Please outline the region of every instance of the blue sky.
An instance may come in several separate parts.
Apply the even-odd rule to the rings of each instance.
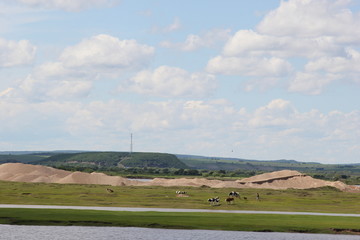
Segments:
[[[269,160],[278,159],[293,159],[306,162],[339,163],[360,163],[360,29],[360,5],[358,1],[342,0],[234,1],[199,0],[195,1],[131,0],[0,0],[0,150],[75,150],[128,151],[130,147],[130,133],[134,136],[134,151],[161,152]]]

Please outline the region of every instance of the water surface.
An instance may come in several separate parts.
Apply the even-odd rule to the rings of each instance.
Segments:
[[[180,230],[158,229],[139,228],[129,227],[91,227],[65,226],[26,226],[4,225],[0,225],[0,239],[13,240],[18,240],[22,239],[31,240],[65,240],[77,240],[79,239],[94,240],[118,239],[123,240],[133,239],[138,240],[188,240],[211,240],[234,239],[263,240],[342,240],[352,240],[359,239],[359,236],[341,235],[315,234],[283,233],[264,233],[250,232],[228,231],[200,230]]]

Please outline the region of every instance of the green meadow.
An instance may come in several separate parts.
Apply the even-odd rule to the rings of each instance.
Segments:
[[[86,185],[74,184],[25,183],[0,181],[0,204],[24,204],[57,205],[98,206],[129,207],[178,208],[203,209],[244,210],[285,211],[315,212],[338,213],[360,213],[360,194],[343,192],[331,187],[306,190],[297,190],[293,189],[285,190],[258,189],[220,189],[204,187],[167,187],[153,186],[149,187],[121,186]],[[231,190],[237,190],[241,194],[241,199],[236,199],[234,204],[226,204],[224,200]],[[208,203],[207,199],[215,196],[219,196],[221,201],[219,206],[213,206]],[[175,193],[176,190],[186,191],[187,195],[179,198]],[[260,193],[260,201],[256,201],[256,193]],[[110,188],[115,192],[109,193],[105,188]],[[248,200],[243,200],[245,196]]]
[[[234,189],[217,189],[205,187],[156,187],[114,186],[66,184],[24,183],[0,181],[0,204],[70,205],[79,206],[141,207],[154,208],[177,208],[200,209],[229,210],[289,211],[304,212],[341,213],[360,213],[360,194],[343,192],[330,187],[306,190]],[[340,217],[292,215],[256,214],[208,213],[171,213],[149,212],[122,212],[79,210],[33,209],[0,209],[0,223],[7,224],[56,225],[130,226],[145,227],[193,229],[207,229],[253,231],[302,232],[325,233],[358,233],[360,229],[360,217]],[[233,204],[226,204],[224,200],[231,190],[239,191],[242,199],[236,199]],[[208,203],[207,198],[219,196],[221,200],[219,206],[213,206]],[[175,190],[187,191],[186,195],[177,197]],[[260,201],[256,201],[256,193],[260,193]],[[110,188],[114,191],[110,194],[106,188]]]
[[[354,217],[307,216],[303,215],[284,215],[244,214],[222,213],[176,213],[154,212],[126,212],[104,211],[82,210],[36,209],[2,209],[0,212],[0,224],[34,225],[87,226],[102,226],[141,227],[156,228],[179,229],[197,229],[220,230],[245,231],[278,232],[319,233],[336,233],[357,234],[360,230],[359,228],[360,218]]]

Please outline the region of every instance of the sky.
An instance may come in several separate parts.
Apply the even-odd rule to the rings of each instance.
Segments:
[[[55,150],[130,151],[130,135],[133,134],[133,152],[160,152],[264,160],[291,159],[299,161],[338,164],[360,162],[360,1],[352,0],[199,0],[193,1],[141,0],[0,0],[0,151]]]

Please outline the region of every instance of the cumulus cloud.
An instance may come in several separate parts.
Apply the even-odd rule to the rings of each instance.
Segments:
[[[310,37],[312,38],[322,36],[332,36],[341,42],[351,42],[360,40],[360,31],[357,26],[359,25],[360,19],[358,15],[351,12],[347,7],[351,1],[345,0],[337,0],[333,1],[325,0],[291,0],[289,1],[282,1],[279,7],[267,14],[260,24],[256,27],[260,33],[278,36]]]
[[[205,47],[211,47],[220,42],[224,42],[226,40],[230,37],[230,30],[228,29],[215,29],[206,32],[200,35],[196,35],[194,34],[188,35],[184,42],[180,43],[175,43],[167,41],[161,42],[160,46],[167,48],[173,48],[178,49],[184,51],[192,51]]]
[[[65,101],[70,99],[86,97],[89,94],[92,87],[92,83],[88,81],[80,80],[70,80],[72,81],[62,79],[54,81],[49,80],[45,78],[37,78],[30,74],[21,82],[17,88],[11,88],[4,97],[15,99],[19,99],[24,98],[31,101],[43,101],[56,100]]]
[[[347,112],[333,111],[325,113],[318,110],[300,111],[289,101],[282,99],[275,99],[254,110],[237,107],[224,99],[206,100],[173,100],[153,102],[126,102],[118,100],[98,101],[83,103],[67,101],[59,102],[47,102],[19,103],[7,101],[0,101],[0,111],[8,113],[0,115],[1,133],[12,130],[31,137],[34,133],[30,134],[28,126],[41,126],[38,133],[43,134],[49,139],[55,140],[58,135],[68,135],[68,139],[82,142],[86,142],[85,146],[97,149],[107,145],[113,148],[119,147],[119,137],[134,131],[138,137],[138,145],[142,134],[141,148],[160,150],[177,151],[182,148],[181,152],[194,151],[194,145],[200,148],[196,151],[204,150],[217,156],[226,155],[226,150],[232,149],[242,156],[273,159],[286,157],[304,161],[326,161],[334,157],[340,159],[347,156],[358,156],[353,153],[359,153],[360,119],[360,111]],[[42,131],[49,131],[57,134],[55,136],[47,136]],[[50,126],[46,122],[50,120],[59,124]],[[345,161],[355,161],[354,157]],[[127,140],[124,149],[128,148]],[[347,151],[353,152],[346,156]],[[71,146],[64,144],[65,148]]]
[[[35,56],[36,51],[36,47],[29,42],[28,40],[12,41],[0,38],[0,67],[12,67],[14,66],[28,64],[32,62]]]
[[[249,121],[249,125],[255,127],[267,127],[272,126],[286,127],[290,126],[293,117],[292,115],[297,113],[295,109],[290,102],[282,99],[276,99],[271,101],[268,105],[258,108],[254,113],[252,118]]]
[[[81,67],[101,68],[104,69],[109,68],[111,69],[116,68],[121,69],[138,67],[147,63],[154,53],[154,48],[150,46],[140,44],[135,40],[121,40],[115,37],[109,35],[101,34],[82,41],[78,44],[74,46],[68,47],[64,50],[60,56],[60,60],[65,66],[70,68]]]
[[[312,58],[327,55],[342,53],[342,47],[336,45],[332,37],[322,36],[314,38],[297,38],[291,35],[285,36],[278,36],[262,34],[251,30],[240,30],[225,44],[223,52],[224,56],[241,56],[245,55],[260,56],[265,55],[281,57],[289,57],[298,56]]]
[[[302,72],[297,72],[294,77],[293,77],[289,83],[288,90],[291,92],[298,92],[311,95],[317,95],[321,94],[326,86],[338,79],[339,79],[339,76],[334,74],[325,74]]]
[[[360,53],[353,49],[346,49],[346,56],[331,56],[318,58],[308,62],[304,68],[304,72],[297,72],[294,78],[290,81],[289,86],[289,90],[293,92],[300,92],[314,95],[322,93],[324,88],[331,83],[337,81],[344,81],[349,82],[360,83],[360,71],[358,67],[360,63]]]
[[[67,11],[78,11],[90,8],[99,7],[110,7],[115,5],[119,3],[121,1],[117,0],[70,0],[72,1],[66,0],[15,0],[15,1],[21,4],[22,4],[33,7],[49,9],[57,9]],[[13,2],[14,0],[12,0],[11,1]]]
[[[84,40],[79,43],[79,44],[65,48],[59,57],[58,61],[44,63],[38,66],[23,80],[15,87],[3,94],[3,97],[20,97],[22,96],[32,100],[43,101],[47,99],[64,99],[79,98],[88,96],[93,86],[92,81],[99,79],[117,78],[126,71],[136,70],[147,64],[154,54],[154,48],[150,46],[140,44],[133,40],[123,40],[107,35],[98,35]]]
[[[290,92],[297,92],[314,95],[321,94],[328,85],[336,81],[340,81],[360,83],[360,77],[358,69],[360,53],[356,50],[360,44],[360,31],[357,27],[360,23],[360,15],[348,9],[350,1],[344,0],[329,1],[325,0],[290,0],[281,2],[279,7],[267,14],[254,30],[239,30],[226,42],[220,55],[209,60],[207,66],[208,71],[215,74],[226,74],[251,77],[245,87],[248,91],[265,84],[265,86],[275,86],[284,80],[288,81],[287,87]]]
[[[129,80],[127,84],[120,86],[120,90],[132,91],[137,93],[157,96],[168,97],[172,96],[173,97],[189,96],[200,97],[205,96],[214,91],[217,86],[214,75],[203,73],[190,73],[183,69],[174,67],[165,66],[161,66],[153,70],[145,70],[138,73]]]
[[[268,58],[264,57],[260,58],[256,57],[234,57],[218,56],[209,60],[207,67],[207,71],[214,73],[233,75],[258,76],[270,77],[275,76],[283,76],[289,73],[292,69],[291,64],[281,58],[273,57]]]
[[[360,63],[360,52],[354,49],[347,49],[347,53],[346,56],[325,57],[317,59],[307,63],[305,67],[305,70],[313,72],[316,71],[325,71],[331,73],[352,73],[357,72],[355,73],[360,73],[359,65]]]

